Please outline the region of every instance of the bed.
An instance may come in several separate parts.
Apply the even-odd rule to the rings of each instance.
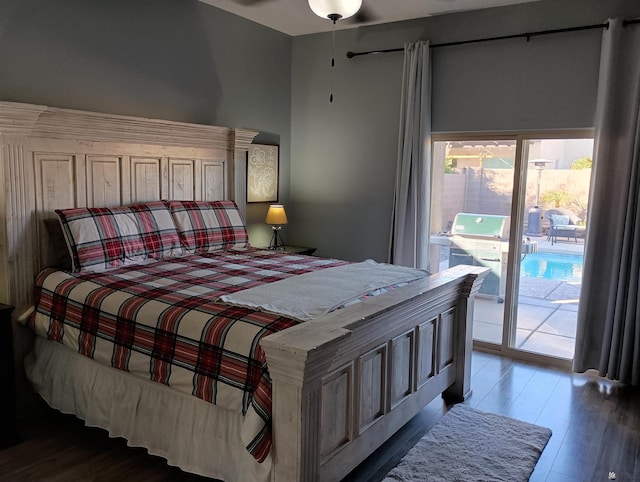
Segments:
[[[303,322],[296,318],[236,304],[223,296],[249,292],[254,289],[351,266],[343,261],[275,253],[249,247],[243,220],[246,151],[255,132],[0,102],[0,128],[2,147],[2,175],[8,188],[3,201],[14,223],[5,222],[7,275],[1,279],[9,301],[23,314],[36,302],[32,316],[22,316],[38,335],[34,343],[16,340],[18,356],[29,353],[25,367],[35,390],[55,408],[78,415],[88,424],[100,426],[190,472],[229,481],[339,481],[437,395],[462,400],[470,395],[471,317],[474,299],[486,269],[460,266],[432,275],[374,287],[374,296],[360,294],[351,302],[317,312]],[[138,217],[143,230],[114,243],[103,243],[110,229],[77,238],[70,271],[44,268],[56,259],[46,221],[59,216],[68,245],[73,222],[87,216]],[[203,249],[201,230],[193,215],[215,210],[215,233],[205,239],[222,246]],[[214,342],[221,331],[210,326],[227,326],[222,344]],[[240,323],[254,332],[231,333]],[[239,339],[249,340],[250,351],[240,348]],[[227,324],[210,323],[214,320],[234,320]]]

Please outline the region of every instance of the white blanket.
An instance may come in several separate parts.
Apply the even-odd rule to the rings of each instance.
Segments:
[[[388,286],[412,281],[428,276],[427,271],[386,264],[380,264],[370,259],[360,263],[350,264],[307,273],[251,288],[221,297],[220,301],[231,304],[265,311],[305,321],[318,317],[378,289]]]

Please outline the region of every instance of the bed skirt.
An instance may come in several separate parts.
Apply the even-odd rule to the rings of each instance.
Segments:
[[[169,464],[191,473],[223,480],[227,482],[266,481],[270,479],[272,460],[271,455],[260,465],[245,448],[240,438],[242,415],[229,410],[212,405],[197,398],[178,392],[160,384],[139,378],[126,372],[101,365],[57,343],[36,337],[33,351],[25,361],[26,372],[35,389],[50,406],[64,413],[74,414],[85,421],[86,425],[106,429],[111,437],[124,437],[129,446],[146,448],[150,454],[165,458]]]

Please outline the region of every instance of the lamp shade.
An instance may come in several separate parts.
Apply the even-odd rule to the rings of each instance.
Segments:
[[[363,0],[307,0],[312,11],[317,15],[323,18],[330,18],[331,15],[337,15],[343,19],[353,16],[360,8]]]
[[[288,221],[284,207],[282,204],[271,204],[266,216],[265,223],[272,225],[282,225],[287,224]]]

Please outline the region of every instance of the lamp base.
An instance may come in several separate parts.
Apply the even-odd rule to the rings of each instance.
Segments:
[[[273,232],[270,243],[269,249],[274,250],[284,250],[285,246],[282,238],[280,234],[281,226],[272,226]]]

